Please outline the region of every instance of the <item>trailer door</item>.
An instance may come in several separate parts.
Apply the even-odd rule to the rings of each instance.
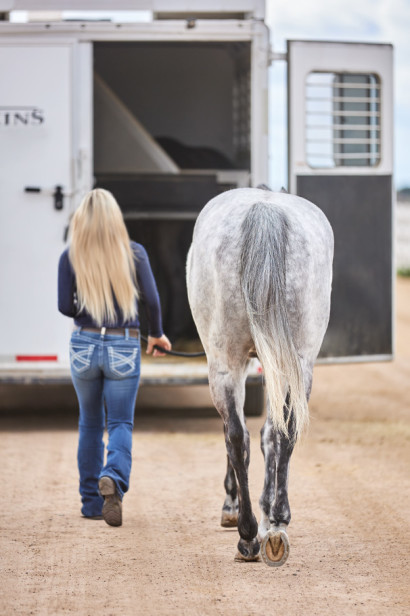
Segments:
[[[328,359],[383,359],[391,357],[393,352],[392,325],[392,137],[392,46],[386,45],[322,42],[288,41],[288,121],[289,183],[290,191],[314,202],[325,212],[334,230],[335,242],[334,275],[330,324],[319,356]]]
[[[57,268],[59,256],[65,247],[64,237],[76,191],[87,186],[86,145],[92,139],[84,131],[88,109],[80,106],[92,84],[83,78],[84,62],[80,71],[80,55],[91,68],[91,51],[71,40],[59,40],[45,32],[41,37],[22,38],[18,36],[5,36],[0,44],[0,76],[2,85],[0,97],[0,260],[1,264],[0,341],[0,368],[11,362],[18,362],[55,361],[67,356],[69,321],[57,312]],[[81,117],[81,124],[73,125],[74,113]]]

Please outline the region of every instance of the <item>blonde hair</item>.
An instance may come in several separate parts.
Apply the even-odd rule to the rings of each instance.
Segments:
[[[76,276],[79,310],[86,309],[100,327],[103,323],[114,324],[118,317],[115,310],[114,295],[122,314],[124,322],[135,319],[137,312],[136,300],[138,296],[134,260],[129,237],[119,205],[111,193],[103,189],[94,189],[87,194],[74,214],[71,223],[69,256]]]

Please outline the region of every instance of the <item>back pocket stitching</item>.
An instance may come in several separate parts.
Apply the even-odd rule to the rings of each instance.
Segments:
[[[94,350],[95,345],[82,345],[70,343],[70,357],[71,363],[76,372],[80,373],[88,369],[91,363],[91,356]],[[80,363],[80,367],[75,364],[76,361]]]
[[[126,376],[130,374],[135,368],[135,360],[137,356],[138,348],[128,349],[120,349],[116,347],[108,347],[109,361],[110,367],[113,372],[118,376]],[[118,368],[125,365],[129,366],[128,370],[124,371],[117,370]]]

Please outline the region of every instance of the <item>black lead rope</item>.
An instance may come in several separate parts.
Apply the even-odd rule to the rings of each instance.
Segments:
[[[160,345],[154,345],[154,349],[155,349],[168,355],[170,355],[180,357],[201,357],[206,355],[205,352],[197,352],[193,353],[181,352],[169,350],[163,349],[165,348],[158,346]],[[143,341],[148,343],[148,338],[145,336],[141,334],[141,338]]]

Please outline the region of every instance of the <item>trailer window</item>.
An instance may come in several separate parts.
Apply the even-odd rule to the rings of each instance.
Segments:
[[[311,168],[330,168],[350,166],[373,167],[380,162],[381,143],[380,120],[380,80],[376,74],[337,73],[311,72],[306,79],[306,125],[305,141],[307,162]]]

